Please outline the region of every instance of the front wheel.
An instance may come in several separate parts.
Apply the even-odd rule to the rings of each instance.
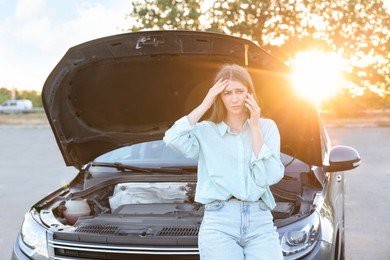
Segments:
[[[344,236],[341,241],[340,251],[340,255],[339,259],[341,260],[345,260],[345,241]]]

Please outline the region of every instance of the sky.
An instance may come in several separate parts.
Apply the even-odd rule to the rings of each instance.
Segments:
[[[126,25],[125,15],[131,11],[131,0],[12,0],[0,0],[0,88],[4,87],[10,89],[15,88],[19,90],[35,90],[40,92],[48,75],[69,48],[80,43],[97,38],[124,32]]]
[[[0,0],[0,88],[4,87],[10,89],[15,88],[19,90],[36,90],[40,92],[48,75],[69,48],[80,43],[97,38],[125,32],[123,30],[128,22],[124,16],[131,11],[131,0]],[[384,0],[389,7],[390,0]]]

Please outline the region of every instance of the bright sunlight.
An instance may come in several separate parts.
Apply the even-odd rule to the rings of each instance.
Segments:
[[[318,104],[322,101],[336,94],[344,80],[343,77],[343,72],[345,69],[346,62],[336,54],[317,50],[298,52],[290,63],[294,70],[293,77],[293,84],[296,89],[298,94]]]

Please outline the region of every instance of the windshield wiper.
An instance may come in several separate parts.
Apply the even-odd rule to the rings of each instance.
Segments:
[[[112,163],[98,162],[91,162],[90,167],[96,166],[105,167],[111,167],[115,168],[120,171],[124,172],[126,171],[130,171],[148,173],[162,173],[181,174],[189,174],[194,172],[186,171],[185,169],[177,168],[153,168],[139,167],[132,165],[128,165],[117,162]]]

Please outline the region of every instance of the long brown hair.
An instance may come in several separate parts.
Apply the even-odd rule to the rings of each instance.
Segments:
[[[257,98],[253,84],[252,79],[247,70],[243,67],[236,64],[226,64],[221,67],[217,73],[214,81],[214,85],[220,78],[227,79],[237,81],[241,83],[248,88],[248,92],[252,94],[257,102]],[[227,112],[225,107],[221,99],[220,95],[218,95],[212,107],[212,111],[209,120],[215,123],[218,123],[222,121],[226,118]]]

